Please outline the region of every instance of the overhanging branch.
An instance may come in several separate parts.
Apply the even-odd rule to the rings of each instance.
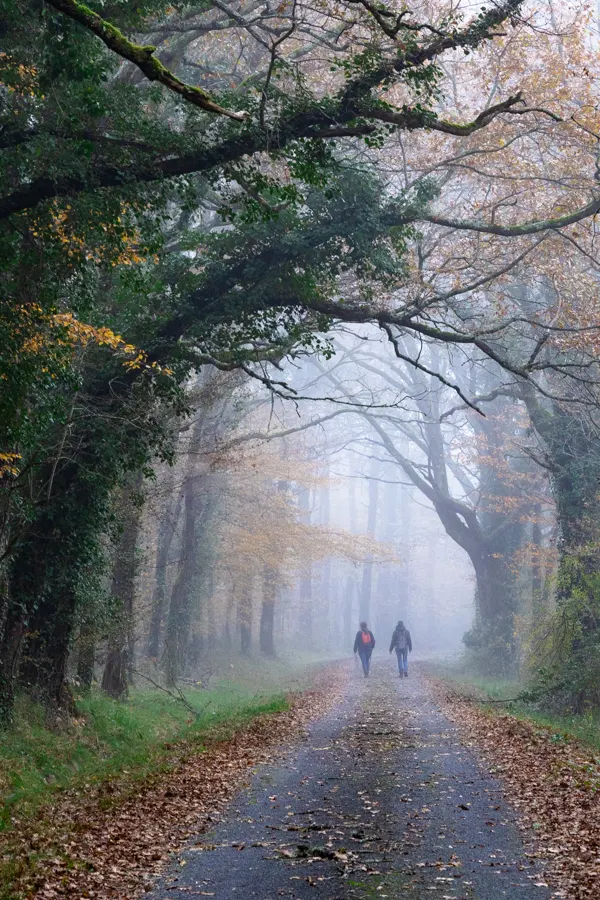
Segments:
[[[247,115],[242,112],[233,112],[215,103],[205,91],[181,80],[154,56],[157,47],[139,45],[126,38],[119,29],[85,5],[74,0],[44,0],[48,5],[77,22],[102,40],[107,47],[123,59],[132,63],[151,81],[156,81],[183,97],[186,101],[206,111],[225,116],[242,122]]]
[[[546,231],[559,230],[584,219],[597,215],[600,211],[600,197],[596,197],[585,206],[573,212],[558,217],[532,221],[514,225],[505,226],[468,220],[456,219],[424,213],[419,218],[430,223],[457,230],[466,231],[471,231],[507,237],[515,237],[536,234]]]

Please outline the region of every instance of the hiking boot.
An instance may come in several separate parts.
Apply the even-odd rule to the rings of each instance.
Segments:
[[[404,673],[404,677],[408,678],[408,671],[405,671]]]

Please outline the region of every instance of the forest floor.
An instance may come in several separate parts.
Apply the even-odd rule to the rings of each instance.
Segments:
[[[98,692],[78,699],[79,717],[59,727],[48,727],[41,707],[19,699],[15,727],[0,736],[0,900],[40,897],[130,897],[202,821],[211,822],[234,792],[246,782],[251,766],[267,761],[271,747],[297,739],[304,724],[336,701],[337,666],[330,664],[325,677],[323,663],[304,653],[284,661],[220,660],[219,673],[207,691],[185,685],[184,702],[159,690],[134,690],[126,703],[113,702]]]
[[[156,900],[190,897],[239,898],[246,900],[360,900],[401,896],[447,900],[536,900],[597,898],[600,875],[600,767],[592,752],[566,740],[556,741],[552,731],[462,700],[412,667],[410,679],[399,680],[390,661],[376,662],[368,680],[346,663],[326,665],[311,689],[292,698],[289,708],[256,718],[230,735],[215,735],[200,748],[182,744],[176,764],[146,780],[130,796],[102,794],[71,796],[52,806],[37,834],[22,834],[16,852],[35,854],[35,859],[9,897],[53,898],[58,897],[126,900],[143,896]]]

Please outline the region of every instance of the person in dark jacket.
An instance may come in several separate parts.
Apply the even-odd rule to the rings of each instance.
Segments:
[[[354,645],[354,653],[359,655],[362,665],[365,678],[369,675],[371,655],[375,645],[375,639],[373,633],[369,630],[366,622],[360,622],[360,629],[356,635]]]
[[[410,632],[404,625],[403,621],[399,621],[393,633],[390,648],[390,655],[394,649],[397,655],[399,674],[399,678],[408,677],[408,653],[412,651],[412,644]]]

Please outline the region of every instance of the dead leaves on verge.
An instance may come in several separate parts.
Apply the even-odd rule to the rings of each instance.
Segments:
[[[553,896],[576,900],[597,900],[600,896],[600,761],[594,753],[571,740],[554,741],[551,729],[520,721],[513,716],[485,711],[456,697],[445,698],[445,710],[475,745],[483,750],[494,774],[500,776],[507,788],[507,798],[519,811],[524,822],[532,828],[537,838],[537,855],[547,861],[547,876],[556,889]]]
[[[143,894],[165,866],[171,853],[181,848],[190,835],[214,826],[227,802],[247,782],[255,766],[268,762],[275,748],[296,739],[311,719],[322,715],[340,698],[346,675],[343,666],[330,666],[318,677],[313,690],[292,697],[290,710],[258,717],[225,741],[207,735],[203,751],[184,743],[174,749],[173,768],[135,785],[135,792],[113,794],[108,783],[87,797],[67,792],[46,810],[35,828],[31,824],[10,835],[0,853],[23,862],[24,871],[14,885],[11,897],[44,900],[59,898],[89,898],[93,900],[130,900]]]

